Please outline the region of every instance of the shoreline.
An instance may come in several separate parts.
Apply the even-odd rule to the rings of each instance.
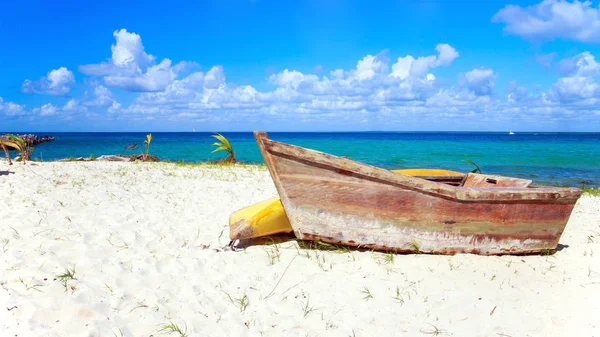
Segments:
[[[99,160],[98,158],[119,157],[132,157],[130,155],[115,154],[117,155],[102,155],[98,157],[73,157],[55,160],[36,160],[28,161],[28,163],[60,163],[83,162],[118,162],[140,164],[138,163],[170,164],[178,166],[222,166],[245,167],[262,167],[267,170],[265,163],[243,162],[239,161],[233,164],[222,163],[217,160],[215,161],[186,161],[182,160],[178,161],[170,160],[160,160],[160,159],[148,161],[138,160],[111,160],[107,159],[103,160]],[[585,194],[590,194],[596,196],[600,196],[600,185],[573,184],[543,183],[538,183],[534,178],[532,185],[533,186],[572,187],[582,189]],[[13,161],[13,165],[23,165],[23,162]],[[7,160],[4,157],[0,157],[0,162],[4,162]]]
[[[353,251],[341,252],[304,249],[295,241],[251,246],[239,251],[224,250],[228,242],[228,217],[235,210],[278,195],[265,165],[181,165],[165,163],[74,162],[15,163],[12,167],[0,160],[0,171],[15,172],[0,176],[0,186],[6,196],[0,202],[0,331],[12,336],[149,336],[170,332],[161,329],[172,323],[190,336],[250,336],[273,335],[298,336],[369,336],[374,330],[394,335],[420,336],[435,333],[458,336],[593,335],[600,327],[594,318],[600,307],[600,197],[582,195],[559,242],[564,247],[553,255],[506,256],[393,254]]]

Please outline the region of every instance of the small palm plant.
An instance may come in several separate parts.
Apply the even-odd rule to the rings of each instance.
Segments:
[[[34,148],[28,145],[22,138],[17,136],[9,133],[5,135],[9,140],[2,143],[6,146],[11,147],[19,152],[22,161],[25,165],[25,161],[31,160],[31,154],[34,150]]]
[[[5,144],[0,136],[0,146],[4,152],[10,166],[11,164],[12,166],[12,162],[10,156],[10,155],[7,148],[8,145],[5,145]]]
[[[216,142],[211,145],[216,146],[216,149],[211,152],[212,153],[220,151],[224,151],[228,153],[228,157],[224,159],[225,164],[226,163],[234,163],[236,162],[235,155],[232,145],[230,143],[227,138],[218,133],[214,135],[211,136],[215,138],[220,142]]]
[[[144,161],[146,161],[148,157],[149,153],[149,150],[152,139],[152,134],[147,134],[146,137],[146,139],[143,144],[144,149],[145,153],[142,154],[142,157]]]
[[[474,162],[470,160],[467,159],[463,161],[466,162],[470,164],[475,166],[475,168],[469,172],[473,173],[478,173],[482,174],[483,173],[479,166]]]

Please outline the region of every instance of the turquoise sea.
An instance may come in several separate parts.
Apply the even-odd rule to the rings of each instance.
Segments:
[[[390,169],[411,168],[445,168],[464,172],[473,169],[472,165],[464,161],[468,159],[478,164],[485,173],[505,175],[532,179],[537,183],[578,186],[600,186],[600,133],[518,133],[509,136],[508,132],[498,133],[460,132],[350,132],[328,133],[281,133],[273,132],[268,135],[272,139],[321,151]],[[56,141],[38,145],[33,155],[37,160],[53,160],[71,157],[110,154],[126,154],[139,153],[146,133],[33,133],[40,136],[53,135]],[[195,162],[219,159],[223,154],[211,153],[213,140],[211,133],[195,132],[181,133],[154,133],[150,153],[164,160]],[[223,133],[233,145],[237,159],[251,163],[262,163],[262,158],[251,132]],[[139,144],[137,149],[128,151],[123,148],[134,143]]]

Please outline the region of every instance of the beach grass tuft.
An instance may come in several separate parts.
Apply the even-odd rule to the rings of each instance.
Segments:
[[[309,301],[309,299],[311,298],[307,297],[307,300],[304,306],[303,311],[303,317],[305,318],[312,312],[316,310],[314,307],[310,306]]]
[[[583,187],[582,190],[583,190],[583,194],[591,195],[592,196],[599,197],[600,195],[600,187]]]
[[[444,332],[444,330],[440,329],[436,326],[432,324],[428,324],[431,326],[431,329],[427,330],[421,330],[422,333],[427,334],[433,336],[437,336]]]
[[[19,278],[19,280],[25,287],[27,291],[30,290],[34,290],[39,292],[43,292],[39,289],[36,288],[41,287],[41,285],[35,284],[34,283],[35,278],[40,269],[42,268],[44,264],[42,264],[36,271],[35,273],[28,282],[24,282],[26,281],[22,278]]]
[[[248,306],[249,304],[249,299],[247,295],[245,294],[241,297],[237,298],[233,298],[230,294],[222,290],[228,297],[231,302],[239,307],[240,311],[240,312],[244,312]]]
[[[366,301],[373,298],[373,296],[369,289],[366,287],[365,286],[361,292],[364,296],[363,299]]]
[[[75,276],[76,270],[75,272],[75,267],[74,267],[70,270],[67,268],[63,274],[55,276],[62,284],[65,289],[65,292],[69,291],[68,290],[68,282],[71,280],[76,280]]]
[[[413,249],[414,253],[418,254],[422,253],[421,252],[419,245],[416,241],[413,241],[411,244],[411,245]]]
[[[398,286],[396,286],[396,293],[394,297],[392,298],[394,299],[402,304],[403,304],[405,300],[404,299],[402,295],[402,292]]]
[[[157,332],[160,333],[165,333],[169,334],[174,333],[180,334],[178,335],[182,337],[186,337],[188,336],[187,331],[187,325],[185,325],[185,330],[182,330],[177,324],[172,322],[173,321],[169,321],[169,323],[162,326]]]
[[[266,252],[269,260],[269,265],[273,265],[278,261],[280,261],[281,254],[279,250],[279,248],[276,242],[271,238],[270,237],[271,241],[270,248],[266,248]]]

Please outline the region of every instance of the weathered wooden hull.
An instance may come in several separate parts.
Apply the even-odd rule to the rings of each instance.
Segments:
[[[264,132],[255,132],[255,136],[296,236],[304,240],[314,240],[379,250],[448,254],[471,253],[488,255],[501,254],[527,254],[555,249],[581,191],[575,188],[542,188],[518,187],[524,180],[493,176],[494,179],[476,176],[473,183],[475,187],[456,186],[393,173],[386,170],[319,152],[270,140]]]

